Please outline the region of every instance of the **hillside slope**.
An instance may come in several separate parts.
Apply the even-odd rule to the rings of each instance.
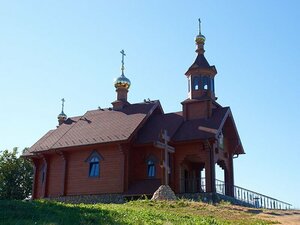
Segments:
[[[265,211],[242,207],[234,206],[227,203],[222,203],[215,206],[203,203],[180,200],[172,202],[153,202],[149,200],[139,200],[130,202],[123,204],[97,204],[93,205],[85,204],[73,205],[47,201],[34,201],[30,202],[14,201],[0,201],[0,225],[20,224],[24,225],[29,224],[55,225],[66,224],[82,224],[86,225],[91,224],[167,224],[184,224],[219,225],[223,224],[228,225],[232,224],[236,225],[267,224],[275,224],[271,220],[277,220],[285,216],[276,216],[276,214],[283,213],[293,213],[290,215],[296,218],[300,215],[297,211]]]

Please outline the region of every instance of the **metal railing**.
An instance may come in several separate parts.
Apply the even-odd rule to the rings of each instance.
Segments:
[[[182,192],[189,193],[199,193],[206,192],[206,188],[205,179],[193,178],[189,178],[187,179],[182,179],[181,182],[181,187],[183,187],[183,188]]]
[[[285,210],[291,209],[292,205],[286,202],[281,201],[277,199],[249,190],[238,186],[234,186],[233,188],[234,194],[234,198],[242,202],[244,202],[251,205],[256,208],[276,209],[280,209]],[[198,193],[205,192],[206,190],[205,178],[199,179],[195,179],[191,178],[193,179],[184,179],[180,182],[182,182],[182,187],[184,187],[184,192],[189,193]],[[217,193],[222,195],[226,195],[226,189],[225,182],[220,180],[216,179],[216,191]]]

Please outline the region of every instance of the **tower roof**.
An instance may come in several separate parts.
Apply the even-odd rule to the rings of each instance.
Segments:
[[[210,66],[210,65],[204,55],[205,50],[204,49],[205,40],[206,40],[204,35],[201,32],[201,22],[199,18],[199,33],[196,37],[195,41],[197,46],[196,53],[197,51],[197,56],[194,62],[189,68],[185,75],[189,75],[194,74],[199,72],[199,70],[203,71],[203,70],[207,71],[205,72],[214,76],[217,72],[215,66]]]
[[[203,54],[198,54],[194,62],[190,67],[189,69],[199,68],[208,69],[211,67]]]

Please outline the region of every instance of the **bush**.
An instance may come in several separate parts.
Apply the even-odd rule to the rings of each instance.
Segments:
[[[18,149],[14,148],[12,152],[7,150],[0,152],[0,199],[23,199],[29,196],[31,192],[32,186],[33,175],[33,171],[31,163],[26,159],[22,157],[18,156]],[[23,152],[27,150],[25,148]]]

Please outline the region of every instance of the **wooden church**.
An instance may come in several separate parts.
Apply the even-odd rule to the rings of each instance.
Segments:
[[[145,194],[153,194],[161,184],[168,184],[175,193],[196,193],[203,192],[212,193],[216,192],[216,175],[215,168],[217,164],[224,170],[225,194],[233,197],[234,178],[233,159],[244,152],[232,114],[229,107],[223,107],[216,102],[214,81],[217,71],[215,66],[210,66],[204,55],[205,36],[200,31],[195,40],[197,57],[185,74],[188,80],[188,98],[182,102],[182,111],[165,114],[159,100],[137,103],[131,103],[127,101],[127,97],[131,82],[124,74],[124,51],[122,51],[122,75],[116,79],[114,84],[117,95],[110,108],[91,110],[81,116],[68,118],[63,111],[57,116],[59,124],[56,129],[50,131],[34,144],[24,156],[30,158],[34,166],[34,178],[32,194],[33,199],[44,198],[52,198],[62,196],[72,196],[114,194],[120,194],[129,196]]]

